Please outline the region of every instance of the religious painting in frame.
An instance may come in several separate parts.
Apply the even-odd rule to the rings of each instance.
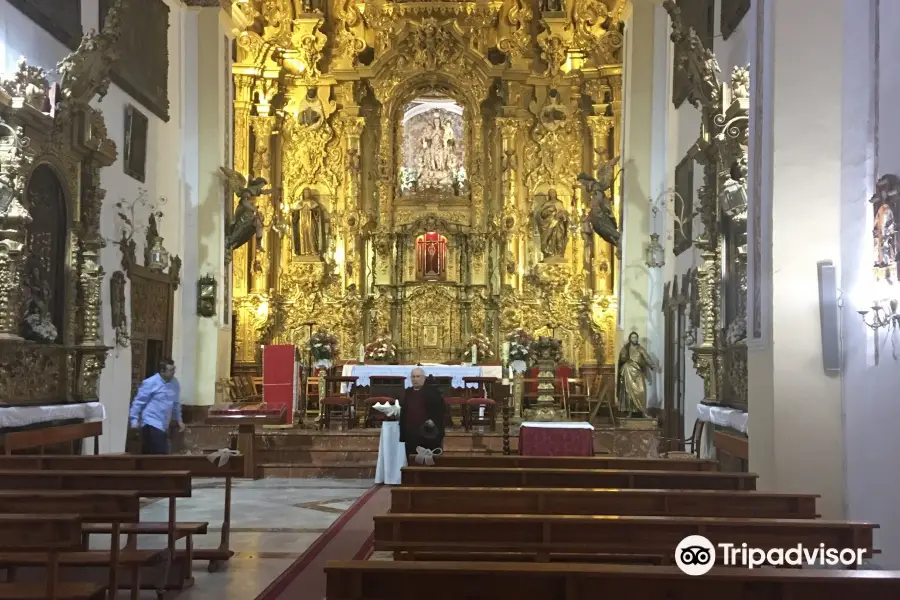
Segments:
[[[111,79],[128,94],[152,113],[164,121],[169,121],[168,78],[169,59],[168,50],[169,8],[163,0],[142,0],[129,4],[129,10],[122,15],[122,35],[119,42],[120,57],[112,66]],[[106,17],[115,0],[99,0],[100,24],[105,22]]]
[[[678,256],[692,246],[693,206],[694,202],[694,158],[690,154],[685,156],[675,169],[675,191],[673,204],[674,208],[673,239],[673,253]]]
[[[146,164],[149,122],[149,118],[131,104],[125,106],[124,149],[124,155],[123,166],[124,172],[133,178],[143,183],[146,179]]]
[[[731,35],[736,30],[743,18],[748,13],[751,4],[751,0],[722,0],[721,5],[720,24],[720,28],[723,39],[727,40]]]
[[[681,17],[685,27],[694,29],[704,47],[711,50],[713,45],[715,0],[677,0],[677,4],[681,11]],[[673,103],[677,109],[688,98],[690,91],[690,84],[686,72],[679,66],[684,57],[684,49],[676,43],[673,55],[674,64],[673,73]]]
[[[422,339],[424,348],[438,348],[439,344],[438,325],[427,325],[423,327]]]
[[[83,35],[81,19],[81,0],[8,0],[9,4],[20,11],[27,17],[70,49],[77,48]]]

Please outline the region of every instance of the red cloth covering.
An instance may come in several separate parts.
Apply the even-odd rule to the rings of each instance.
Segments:
[[[419,430],[428,418],[423,394],[421,389],[417,390],[409,388],[405,390],[405,405],[401,416],[404,420],[404,425],[408,435],[418,435]]]
[[[593,456],[593,447],[592,430],[585,429],[552,428],[534,427],[529,426],[520,428],[518,447],[520,456]]]

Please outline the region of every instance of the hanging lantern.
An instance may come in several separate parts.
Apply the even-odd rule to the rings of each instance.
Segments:
[[[650,241],[647,247],[645,256],[646,260],[646,265],[651,268],[660,268],[664,266],[665,262],[665,249],[659,242],[659,234],[654,233],[650,235]]]
[[[169,254],[163,245],[163,238],[158,236],[154,240],[149,253],[149,262],[146,266],[152,270],[157,271],[164,271],[169,265]]]

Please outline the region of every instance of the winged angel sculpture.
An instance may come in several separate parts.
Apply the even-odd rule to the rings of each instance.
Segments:
[[[262,252],[263,224],[254,199],[260,196],[272,194],[273,189],[263,189],[268,183],[265,178],[259,177],[252,179],[248,182],[246,178],[237,171],[223,167],[219,167],[230,190],[240,199],[231,223],[226,226],[226,249],[229,255],[234,251],[250,241],[255,236],[257,240],[257,252]]]
[[[599,167],[596,179],[585,173],[579,174],[578,179],[591,199],[590,220],[593,230],[603,239],[613,245],[616,249],[616,255],[620,258],[621,250],[620,245],[621,235],[607,193],[611,189],[618,174],[616,170],[620,157],[617,156]]]

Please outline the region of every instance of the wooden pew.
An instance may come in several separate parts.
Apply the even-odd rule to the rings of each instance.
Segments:
[[[525,560],[547,561],[553,556],[570,556],[590,560],[592,555],[636,555],[661,556],[670,560],[679,541],[690,535],[703,535],[714,544],[731,543],[764,549],[793,547],[799,544],[809,547],[845,548],[864,549],[872,555],[874,524],[842,521],[697,517],[509,515],[387,514],[375,517],[374,546],[377,551],[395,551],[395,559],[457,559],[473,553],[487,558],[492,552],[517,553]]]
[[[166,589],[181,589],[192,585],[191,561],[193,557],[192,535],[206,532],[207,523],[178,523],[176,519],[176,498],[191,496],[191,476],[187,471],[77,471],[55,470],[1,470],[0,475],[0,490],[17,491],[49,490],[90,491],[135,491],[140,497],[169,499],[168,523],[164,533],[167,537]],[[109,533],[111,527],[90,523],[83,526],[83,534],[102,532]],[[121,528],[123,533],[129,533],[128,549],[134,549],[136,541],[134,532],[126,531],[133,524],[127,524]],[[175,541],[181,538],[186,538],[186,550],[183,554],[175,552]],[[157,589],[159,585],[147,584],[146,588]]]
[[[593,489],[575,488],[460,488],[402,486],[391,489],[391,513],[472,514],[616,515],[645,516],[688,516],[815,519],[817,495],[705,490]]]
[[[850,597],[871,600],[895,600],[900,597],[900,572],[717,568],[699,578],[683,574],[677,567],[657,567],[618,565],[490,563],[466,562],[453,563],[441,562],[333,561],[326,564],[327,600],[367,600],[373,598],[390,598],[394,600],[420,600],[424,595],[436,599],[497,600],[508,598],[519,600],[591,600],[616,598],[718,600],[845,600]]]
[[[5,514],[0,516],[0,552],[34,552],[46,554],[47,573],[44,581],[40,583],[0,582],[0,598],[14,600],[30,599],[39,600],[102,600],[106,594],[106,586],[85,582],[59,582],[59,555],[63,552],[78,551],[81,547],[81,519],[75,515],[49,515]]]
[[[87,456],[0,456],[0,470],[54,470],[151,471],[188,471],[194,478],[225,478],[224,509],[219,548],[193,550],[193,560],[208,560],[210,572],[215,571],[234,554],[230,547],[230,534],[233,479],[242,477],[245,470],[246,456],[239,454],[230,456],[227,462],[220,467],[217,462],[211,462],[206,455],[109,455]],[[169,523],[153,523],[145,522],[124,528],[122,532],[138,534],[166,534]],[[199,530],[196,523],[179,524],[179,533],[191,534],[206,533],[206,524]],[[91,527],[91,533],[104,533],[103,527]]]
[[[14,451],[27,450],[38,448],[42,455],[45,446],[69,442],[74,453],[75,441],[93,437],[93,451],[95,455],[99,454],[99,437],[102,433],[102,420],[89,422],[45,427],[20,431],[10,432],[2,435],[2,444],[5,455],[11,455]]]
[[[402,468],[402,485],[438,487],[469,487],[612,488],[645,489],[755,490],[757,475],[748,473],[696,472],[597,469],[593,470],[563,469],[483,468],[461,468],[430,466],[416,466]]]
[[[111,525],[110,549],[106,551],[82,551],[87,547],[59,554],[58,561],[60,567],[94,568],[101,567],[109,571],[108,589],[116,589],[130,586],[119,586],[117,577],[120,564],[129,568],[132,575],[131,583],[132,599],[136,600],[139,596],[141,568],[161,563],[167,559],[167,550],[146,550],[130,549],[120,550],[120,528],[122,523],[137,523],[140,519],[140,495],[133,491],[0,491],[0,514],[15,514],[22,510],[28,510],[29,514],[50,515],[65,513],[77,514],[83,525],[89,523],[103,523]],[[17,550],[0,552],[0,567],[14,570],[8,572],[8,580],[12,580],[16,567],[45,567],[50,559],[46,552],[24,552]]]
[[[609,469],[632,470],[693,471],[718,471],[718,462],[711,460],[687,460],[597,456],[591,457],[541,457],[506,455],[484,455],[472,456],[444,454],[434,458],[437,467],[501,468],[571,469]],[[408,464],[415,465],[415,457],[410,457]]]

